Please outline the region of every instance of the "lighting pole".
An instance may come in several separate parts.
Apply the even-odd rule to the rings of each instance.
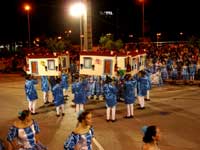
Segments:
[[[157,49],[158,47],[158,42],[161,35],[161,33],[158,33],[156,34],[157,38]]]
[[[83,20],[84,22],[83,17],[84,17],[86,13],[86,9],[85,5],[81,2],[73,4],[70,8],[70,12],[71,16],[78,17],[79,17],[80,21],[80,49],[82,52],[83,48],[83,42],[84,44],[83,37],[84,37],[83,30]]]
[[[31,9],[30,5],[26,4],[24,7],[24,8],[27,13],[28,29],[28,46],[30,50],[30,45],[31,47],[30,42],[30,9]]]
[[[144,41],[144,31],[145,33],[144,28],[145,28],[144,25],[144,14],[145,4],[145,0],[139,0],[139,1],[142,5],[142,37]]]

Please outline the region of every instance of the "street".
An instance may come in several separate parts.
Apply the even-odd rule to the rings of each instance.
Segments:
[[[143,133],[142,133],[141,128],[145,125],[157,125],[161,131],[161,139],[159,146],[161,150],[200,150],[200,140],[199,136],[200,130],[200,87],[196,86],[189,86],[178,85],[174,86],[170,85],[165,85],[161,87],[154,86],[150,92],[151,101],[146,101],[146,109],[142,110],[137,110],[137,100],[134,106],[135,110],[135,117],[132,119],[124,119],[126,112],[126,105],[122,102],[118,102],[116,115],[117,121],[113,123],[111,122],[106,122],[106,115],[105,102],[102,100],[90,100],[86,106],[86,109],[91,110],[93,115],[93,124],[96,138],[106,150],[141,150]],[[50,105],[48,106],[43,106],[42,94],[40,84],[39,82],[36,87],[37,89],[39,99],[37,103],[37,111],[39,114],[32,117],[39,123],[40,131],[40,141],[47,146],[49,150],[63,150],[63,143],[75,127],[77,122],[76,118],[77,116],[72,102],[73,96],[71,93],[71,89],[68,90],[69,98],[65,105],[65,116],[61,117],[56,117],[55,107]],[[0,138],[5,139],[9,128],[17,117],[20,110],[27,109],[28,105],[25,97],[24,86],[25,79],[21,75],[15,74],[0,74],[0,101],[1,105],[0,116]],[[94,145],[94,150],[96,149]]]

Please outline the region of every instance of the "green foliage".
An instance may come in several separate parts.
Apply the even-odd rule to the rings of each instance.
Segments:
[[[115,47],[117,50],[121,50],[119,49],[123,48],[123,43],[121,39],[120,39],[116,41],[115,42]]]
[[[99,42],[101,47],[109,50],[115,50],[119,51],[123,46],[123,43],[121,39],[119,39],[116,41],[113,40],[113,35],[112,34],[108,34],[104,36],[101,36]]]
[[[46,45],[48,49],[52,52],[55,52],[60,51],[60,52],[70,49],[72,46],[70,41],[66,39],[58,39],[57,37],[55,38],[50,38],[45,40]]]

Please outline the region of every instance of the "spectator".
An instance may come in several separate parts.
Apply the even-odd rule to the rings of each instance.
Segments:
[[[151,126],[144,126],[142,129],[144,133],[143,140],[144,143],[142,147],[142,150],[160,150],[158,146],[158,142],[160,139],[160,130],[157,126],[153,125]]]
[[[17,121],[15,121],[11,128],[9,130],[7,137],[8,142],[11,144],[13,149],[17,149],[35,150],[46,150],[47,148],[40,143],[38,135],[40,131],[39,127],[37,123],[37,122],[32,119],[31,114],[29,110],[23,110],[23,111],[19,113],[19,116]]]

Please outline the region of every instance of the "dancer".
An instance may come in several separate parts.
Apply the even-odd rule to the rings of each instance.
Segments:
[[[138,98],[140,106],[138,109],[145,109],[145,103],[144,98],[147,94],[148,84],[148,80],[146,76],[145,77],[145,73],[143,70],[139,72],[139,77],[137,81],[138,91]]]
[[[106,113],[106,119],[108,123],[110,120],[110,112],[111,114],[111,119],[112,117],[111,121],[114,122],[116,121],[116,115],[115,117],[116,112],[117,98],[116,93],[117,95],[117,88],[111,83],[112,81],[113,80],[109,77],[108,76],[105,82],[104,89],[103,87],[106,103],[106,108],[107,106]]]
[[[53,88],[52,90],[54,98],[54,104],[56,107],[56,116],[59,117],[60,115],[60,108],[61,110],[62,116],[64,116],[64,101],[63,90],[60,83],[61,81],[61,79],[59,78],[56,79],[56,84]]]
[[[49,102],[49,85],[48,76],[41,76],[41,89],[43,93],[43,96],[44,104],[48,104]]]
[[[40,130],[38,124],[35,120],[33,120],[31,116],[31,112],[28,110],[23,110],[23,111],[19,113],[19,115],[18,120],[15,121],[13,125],[9,130],[7,137],[8,142],[9,142],[13,149],[20,150],[47,150],[47,147],[46,147],[40,143],[38,134],[39,136]]]
[[[158,148],[158,143],[160,139],[161,133],[160,135],[160,130],[157,126],[153,125],[151,126],[144,126],[142,129],[144,133],[143,140],[144,143],[142,147],[142,150],[160,150],[159,146]]]
[[[37,114],[36,109],[36,104],[38,97],[37,92],[34,85],[38,83],[39,82],[30,75],[26,75],[25,88],[26,97],[29,104],[28,105],[29,110],[30,110],[32,115],[33,115]]]
[[[92,150],[92,142],[97,146],[99,150],[104,150],[102,146],[100,144],[96,139],[94,136],[94,128],[92,126],[92,113],[88,111],[83,111],[85,112],[80,113],[78,117],[78,121],[77,126],[71,134],[67,139],[64,144],[64,150]]]
[[[84,110],[84,106],[86,102],[87,98],[87,81],[88,80],[84,79],[81,81],[79,81],[79,77],[77,75],[75,78],[76,81],[72,84],[72,92],[74,95],[74,102],[76,106],[75,111],[75,112],[79,113],[79,112]]]
[[[125,102],[127,109],[127,116],[126,114],[125,118],[133,118],[134,116],[134,107],[133,105],[135,101],[135,92],[136,82],[137,82],[136,80],[132,80],[131,75],[126,75],[126,80],[124,86],[124,94]]]

